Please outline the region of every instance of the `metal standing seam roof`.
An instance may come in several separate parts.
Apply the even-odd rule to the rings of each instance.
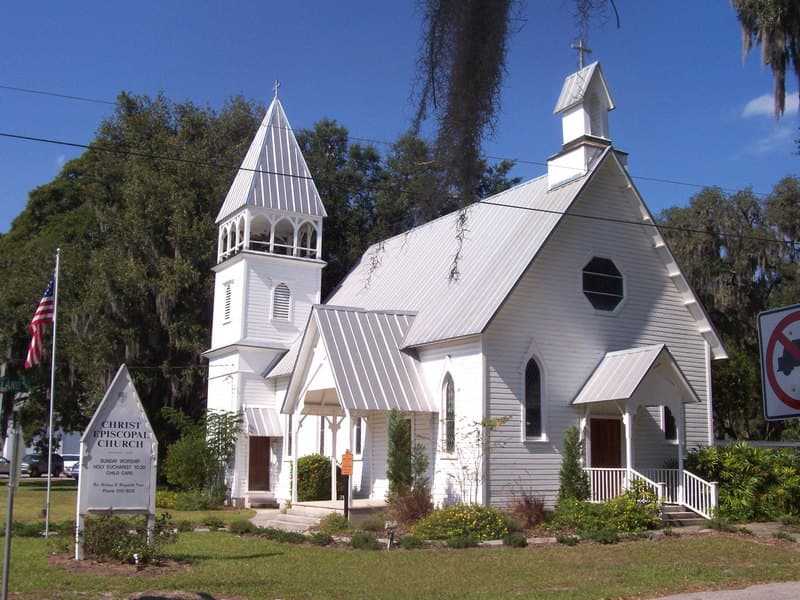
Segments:
[[[248,435],[252,436],[271,437],[282,437],[283,433],[280,416],[276,409],[267,407],[245,407],[244,412],[247,425]]]
[[[623,401],[632,397],[646,376],[662,356],[666,356],[682,380],[683,385],[691,391],[691,397],[683,401],[688,402],[698,402],[699,400],[664,343],[648,346],[606,353],[606,354],[571,404],[576,405],[612,401]]]
[[[550,190],[546,176],[522,184],[467,208],[466,232],[458,265],[460,279],[452,280],[449,275],[457,248],[456,231],[457,211],[371,247],[329,300],[330,304],[376,310],[387,307],[418,313],[401,345],[405,349],[436,341],[481,333],[523,274],[589,178],[588,175]]]
[[[279,99],[275,97],[259,127],[239,170],[236,175],[216,219],[218,224],[245,206],[255,206],[317,217],[327,216],[319,194]]]
[[[583,101],[585,95],[594,77],[597,77],[607,101],[608,105],[608,110],[613,110],[615,106],[610,90],[604,77],[599,62],[595,62],[568,76],[565,80],[559,97],[554,110],[555,114],[565,111]]]
[[[324,346],[342,407],[347,410],[376,410],[385,411],[395,409],[403,411],[432,412],[437,410],[431,406],[426,394],[419,363],[412,357],[400,351],[400,345],[416,316],[402,311],[366,311],[358,308],[317,305],[314,309],[311,321]],[[283,410],[291,409],[298,400],[301,372],[295,372],[289,388]],[[317,337],[307,333],[299,350],[298,364],[309,364],[302,359],[311,353]]]

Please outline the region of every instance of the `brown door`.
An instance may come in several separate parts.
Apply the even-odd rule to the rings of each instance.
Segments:
[[[598,468],[622,468],[621,435],[621,421],[616,419],[590,419],[591,449],[591,466]]]
[[[251,436],[249,439],[249,457],[248,488],[252,491],[265,491],[269,490],[270,440],[270,437],[259,437]]]

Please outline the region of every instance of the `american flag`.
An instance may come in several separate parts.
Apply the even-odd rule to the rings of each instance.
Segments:
[[[43,295],[37,307],[29,327],[31,338],[25,363],[25,369],[31,368],[39,363],[41,359],[42,342],[44,326],[48,323],[52,323],[54,319],[55,304],[54,295],[54,278],[51,278]]]

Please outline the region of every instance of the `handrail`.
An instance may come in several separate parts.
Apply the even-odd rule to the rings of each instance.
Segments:
[[[641,481],[661,500],[664,496],[664,484],[655,481],[635,470],[622,468],[583,468],[590,480],[590,502],[604,502],[616,497],[628,490],[634,481]]]

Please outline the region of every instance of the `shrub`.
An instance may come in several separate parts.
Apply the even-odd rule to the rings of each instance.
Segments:
[[[350,545],[353,549],[366,550],[376,550],[380,548],[380,544],[374,534],[364,533],[354,535],[351,539]]]
[[[166,481],[171,485],[183,491],[202,489],[206,482],[209,465],[211,458],[207,446],[204,432],[199,430],[190,435],[185,435],[174,442],[168,447],[165,459],[161,466]]]
[[[519,527],[526,529],[532,529],[544,522],[546,514],[544,502],[542,498],[536,497],[529,493],[522,493],[514,498],[509,508],[509,512],[515,519],[519,521]]]
[[[593,536],[607,529],[612,529],[616,532],[632,533],[658,528],[661,524],[658,503],[654,494],[645,487],[637,483],[632,486],[631,490],[604,504],[594,504],[574,499],[565,499],[560,501],[547,528],[554,531],[574,531],[585,537],[593,538]]]
[[[185,492],[177,492],[174,497],[174,504],[173,509],[183,511],[196,511],[207,510],[214,507],[210,501],[209,497],[201,491],[196,490]]]
[[[231,522],[228,528],[231,533],[239,535],[249,534],[253,534],[258,533],[259,528],[248,520],[246,519],[238,519]]]
[[[402,525],[410,525],[427,516],[433,509],[433,503],[431,498],[430,487],[426,482],[418,482],[413,488],[405,492],[390,497],[389,513],[391,514],[392,518]]]
[[[447,539],[474,534],[479,541],[490,539],[500,539],[509,532],[505,517],[500,511],[491,507],[476,505],[467,505],[459,504],[441,508],[432,512],[426,517],[417,522],[412,529],[412,534],[425,539]]]
[[[686,468],[707,480],[719,482],[719,503],[718,516],[734,522],[779,520],[788,516],[800,516],[800,458],[796,452],[786,449],[772,449],[755,447],[740,442],[726,446],[712,446],[691,452],[686,462]]]
[[[380,514],[373,514],[366,517],[362,522],[358,524],[358,528],[364,531],[378,532],[382,532],[385,530],[386,520],[384,516]]]
[[[326,546],[332,543],[333,539],[331,535],[325,533],[319,532],[315,532],[309,536],[309,540],[313,545],[322,546]]]
[[[175,510],[177,508],[176,504],[179,493],[177,491],[160,489],[156,491],[156,507]]]
[[[312,454],[298,458],[297,493],[298,501],[304,501],[325,500],[330,498],[331,488],[331,464],[330,459],[320,454]]]
[[[605,525],[607,526],[602,526],[584,533],[584,537],[602,544],[615,544],[620,540],[616,528],[612,525]]]
[[[212,516],[210,516],[204,519],[203,524],[211,531],[216,531],[225,526],[224,522],[220,518]]]
[[[44,522],[22,522],[12,521],[11,532],[12,537],[42,537],[45,529],[45,525]],[[3,526],[2,535],[4,536],[5,529]]]
[[[557,543],[566,545],[570,546],[574,546],[578,544],[579,538],[576,536],[565,534],[557,534],[555,537]]]
[[[352,530],[353,528],[352,524],[341,514],[337,513],[330,513],[321,519],[317,528],[320,532],[332,535],[335,534]]]
[[[401,538],[399,542],[400,547],[407,550],[421,548],[423,545],[423,541],[419,538],[413,535],[406,535]]]
[[[521,548],[527,547],[528,544],[526,536],[520,533],[510,533],[503,537],[503,544],[510,547]]]
[[[478,537],[473,533],[469,534],[465,534],[452,537],[447,539],[446,542],[447,547],[455,549],[459,549],[475,547],[478,545],[479,541]]]
[[[304,543],[309,540],[305,535],[295,532],[288,532],[276,528],[268,527],[266,528],[259,528],[258,530],[260,534],[268,539],[281,543],[288,543],[297,544]]]
[[[560,472],[560,486],[558,494],[559,501],[569,499],[585,500],[589,498],[589,482],[587,473],[582,469],[581,460],[583,449],[583,443],[580,439],[580,431],[575,425],[565,431],[563,456]]]
[[[159,562],[163,555],[163,545],[176,541],[177,537],[174,531],[174,525],[166,513],[159,516],[156,520],[151,544],[147,545],[147,536],[146,519],[124,519],[111,513],[97,517],[88,517],[85,522],[83,537],[84,554],[88,557],[100,561],[112,561],[133,562],[135,554],[139,563],[152,563]]]
[[[412,452],[411,421],[403,417],[403,413],[397,410],[392,410],[389,416],[388,425],[387,475],[389,482],[389,492],[390,496],[403,493],[411,487],[413,478],[412,467]]]
[[[177,522],[176,528],[178,532],[190,532],[194,530],[194,523],[189,520],[184,519]]]

